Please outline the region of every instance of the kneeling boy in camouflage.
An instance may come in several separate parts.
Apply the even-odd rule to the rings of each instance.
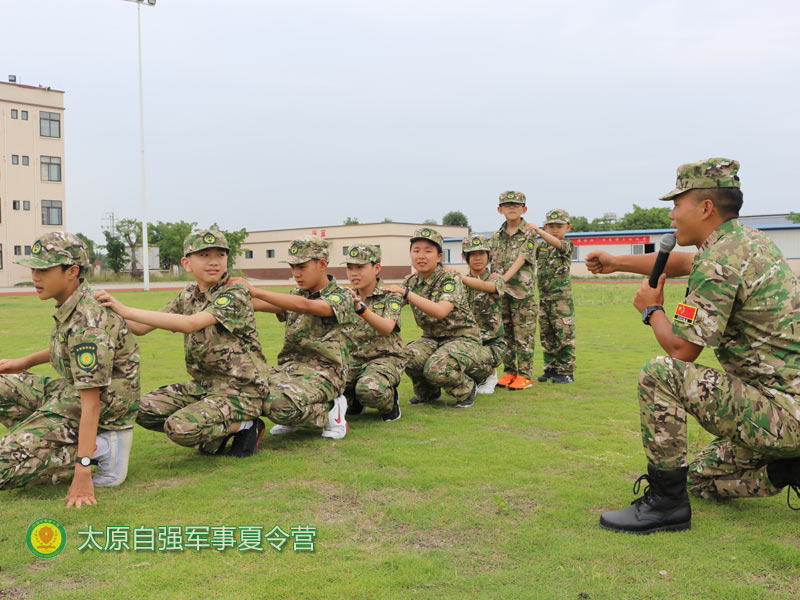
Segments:
[[[184,333],[186,367],[193,381],[163,386],[143,396],[137,422],[145,428],[166,433],[169,438],[179,445],[198,448],[201,454],[218,455],[225,452],[228,440],[233,437],[228,456],[247,457],[256,453],[265,428],[260,418],[261,404],[268,393],[268,366],[261,349],[252,306],[245,285],[230,285],[227,270],[229,245],[221,232],[207,229],[192,232],[184,241],[183,267],[196,278],[178,296],[159,311],[129,308],[102,290],[95,298],[126,319],[134,334],[143,335],[157,328]]]
[[[50,348],[16,360],[0,360],[0,420],[9,430],[0,442],[0,488],[7,489],[41,483],[57,484],[73,475],[67,498],[67,507],[97,503],[93,487],[120,485],[126,477],[132,438],[132,429],[139,403],[139,349],[123,319],[104,309],[94,300],[82,275],[89,262],[86,246],[78,237],[62,232],[51,232],[37,239],[31,248],[31,257],[21,259],[18,263],[31,267],[36,294],[43,300],[54,298],[57,302]],[[49,361],[61,377],[56,378],[38,375],[26,370]],[[92,463],[99,467],[93,479],[91,472]]]

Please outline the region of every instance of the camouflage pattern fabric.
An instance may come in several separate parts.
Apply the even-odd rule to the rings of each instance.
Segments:
[[[381,262],[381,250],[379,246],[371,244],[359,244],[349,248],[346,259],[341,264],[367,264],[369,263],[376,264]]]
[[[84,242],[78,236],[61,231],[54,231],[39,237],[31,247],[31,256],[19,259],[15,263],[37,269],[45,269],[60,265],[76,265],[87,268],[89,264],[88,250]]]
[[[544,223],[545,225],[554,223],[559,224],[570,224],[570,219],[569,215],[567,211],[563,209],[551,209],[546,213]]]
[[[184,256],[210,248],[217,248],[226,250],[230,250],[226,237],[220,232],[216,230],[206,229],[192,231],[184,240]]]
[[[399,385],[406,363],[406,357],[384,356],[375,358],[365,363],[354,365],[349,372],[345,395],[349,400],[356,399],[366,407],[377,409],[380,413],[385,413],[393,409],[394,395],[393,388]]]
[[[520,191],[514,190],[506,191],[500,194],[499,199],[499,204],[511,203],[526,204],[526,198],[525,194]]]
[[[186,447],[197,447],[208,453],[215,453],[227,437],[231,425],[260,417],[263,398],[240,395],[233,393],[225,396],[210,394],[193,381],[163,386],[144,395],[141,400],[141,406],[137,422],[147,429],[166,433],[173,442]]]
[[[561,249],[554,248],[543,239],[539,239],[536,244],[537,278],[540,304],[539,317],[540,339],[542,345],[544,368],[560,374],[573,374],[575,367],[575,332],[574,305],[572,295],[570,270],[572,259],[573,243],[567,239],[561,240],[562,245]]]
[[[288,251],[288,257],[286,261],[280,261],[292,264],[301,264],[311,260],[328,259],[329,253],[327,240],[322,239],[314,236],[307,236],[292,241]]]
[[[528,222],[521,218],[521,223],[518,229],[510,236],[506,232],[505,222],[491,237],[491,271],[502,275],[507,271],[520,255],[525,256],[526,262],[512,278],[506,283],[505,294],[513,298],[520,299],[531,297],[535,294],[536,265],[535,252],[535,239],[524,230]]]
[[[640,375],[638,387],[643,444],[649,463],[668,471],[687,465],[686,414],[692,414],[703,428],[717,436],[713,443],[697,456],[689,467],[689,488],[694,494],[707,498],[742,496],[768,496],[780,491],[768,481],[766,465],[772,460],[800,455],[800,410],[791,411],[784,407],[796,403],[796,398],[775,389],[766,394],[764,388],[749,384],[732,375],[699,365],[667,357],[657,357],[648,362]]]
[[[278,313],[276,318],[286,322],[284,345],[278,356],[278,367],[272,370],[270,381],[271,392],[263,404],[262,413],[275,423],[296,426],[307,424],[324,427],[329,403],[344,392],[350,361],[350,351],[344,329],[355,324],[356,318],[353,299],[349,291],[341,287],[332,276],[328,275],[328,283],[322,290],[313,293],[299,288],[292,290],[291,294],[324,301],[330,305],[334,313],[330,318],[292,312]]]
[[[480,341],[480,334],[467,298],[460,276],[456,273],[445,271],[440,263],[431,274],[425,278],[416,273],[407,276],[403,282],[403,286],[408,288],[413,292],[434,302],[446,301],[452,303],[454,307],[444,319],[438,319],[429,315],[411,304],[411,306],[417,325],[423,330],[423,336],[434,338],[448,338],[461,337],[475,341]]]
[[[466,254],[476,251],[484,251],[490,254],[491,250],[490,240],[486,236],[479,234],[471,234],[462,239],[462,252]]]
[[[506,354],[503,360],[505,373],[509,373],[522,376],[528,379],[532,379],[533,369],[533,356],[535,347],[538,307],[535,297],[531,296],[523,299],[517,299],[505,294],[502,298],[503,308],[503,324],[507,346]]]
[[[72,461],[77,450],[77,437],[81,412],[80,389],[100,388],[100,411],[98,431],[132,428],[139,406],[139,349],[123,318],[97,304],[87,284],[82,280],[78,287],[63,304],[57,307],[50,348],[50,362],[62,378],[52,378],[25,372],[19,375],[0,375],[0,421],[10,430],[0,442],[0,487],[7,488],[23,486],[44,481],[54,483],[71,477]]]
[[[507,344],[503,324],[503,307],[502,298],[504,287],[504,281],[500,278],[491,278],[487,269],[478,277],[484,281],[492,281],[497,289],[497,293],[482,292],[465,286],[468,300],[478,326],[481,337],[482,347],[478,359],[479,368],[468,372],[476,381],[483,381],[502,362],[507,350]]]
[[[434,229],[428,227],[424,227],[414,231],[410,239],[411,243],[420,239],[429,241],[438,246],[440,253],[443,247],[443,238],[439,232]]]
[[[427,337],[422,337],[406,345],[407,362],[406,371],[412,381],[415,394],[418,398],[428,400],[438,395],[441,388],[457,401],[465,400],[470,394],[476,382],[467,373],[480,369],[481,346],[479,342],[466,338],[451,338],[435,339]]]
[[[676,186],[673,190],[660,198],[660,200],[669,201],[689,190],[696,189],[707,189],[733,187],[740,188],[740,181],[738,176],[739,162],[733,159],[719,158],[712,158],[685,164],[678,167]]]

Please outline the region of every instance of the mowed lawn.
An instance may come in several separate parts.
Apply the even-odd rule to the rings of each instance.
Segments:
[[[800,599],[800,514],[787,509],[785,493],[773,498],[714,502],[693,499],[693,527],[689,532],[643,536],[616,534],[598,528],[599,513],[623,507],[633,499],[631,487],[646,465],[640,442],[636,389],[638,372],[649,358],[661,353],[648,327],[644,327],[630,301],[638,285],[621,283],[575,283],[578,370],[573,385],[536,384],[532,390],[480,396],[473,408],[407,405],[412,389],[407,377],[401,384],[402,420],[385,424],[373,410],[351,420],[350,433],[341,441],[326,440],[310,430],[279,439],[266,435],[254,458],[203,457],[137,425],[127,482],[117,489],[97,489],[98,506],[65,510],[66,485],[0,492],[0,598],[171,599],[208,598],[345,598],[504,598],[624,599],[629,598]],[[293,551],[291,538],[279,553],[262,539],[262,552],[233,548],[151,552],[77,551],[88,525],[98,531],[108,527],[263,526],[265,534],[277,524],[286,532],[298,525],[317,527],[314,553]],[[0,357],[16,357],[47,347],[53,304],[29,297],[0,297]],[[140,339],[143,391],[186,379],[181,335],[157,332]],[[62,522],[68,535],[66,550],[52,560],[36,559],[24,545],[28,525],[44,516]],[[282,342],[283,326],[272,315],[257,316],[265,354],[272,365]],[[119,293],[125,303],[154,310],[164,304],[175,292]],[[691,421],[689,450],[694,452],[711,438]],[[407,342],[420,336],[409,309],[403,311],[403,334]],[[684,290],[683,285],[667,285],[667,313],[671,315]],[[699,362],[717,365],[712,353],[704,350]],[[537,346],[536,370],[541,371],[541,353]]]

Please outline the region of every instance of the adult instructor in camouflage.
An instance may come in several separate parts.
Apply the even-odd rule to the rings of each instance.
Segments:
[[[634,494],[643,479],[650,483],[644,494],[623,510],[602,514],[600,526],[611,530],[637,533],[689,529],[692,516],[687,489],[697,496],[711,499],[776,495],[786,485],[797,494],[800,487],[800,291],[797,280],[778,248],[762,232],[740,225],[737,219],[742,202],[737,160],[714,158],[679,166],[676,188],[660,199],[675,203],[670,216],[680,246],[697,245],[698,253],[672,253],[657,288],[652,289],[645,279],[633,302],[668,355],[650,359],[640,374],[638,391],[644,448],[648,459],[648,473],[638,479]],[[629,272],[649,274],[655,255],[612,256],[604,252],[591,252],[586,265],[593,273]],[[663,287],[666,276],[689,275],[686,296],[670,322],[663,310]],[[703,427],[717,437],[687,466],[686,413],[693,415]],[[694,364],[704,346],[711,347],[725,372]]]

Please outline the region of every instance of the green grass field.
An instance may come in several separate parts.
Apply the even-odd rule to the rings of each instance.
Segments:
[[[463,410],[447,406],[408,406],[412,385],[406,377],[400,387],[403,419],[386,425],[373,410],[353,419],[346,439],[330,442],[311,430],[276,440],[266,434],[259,453],[251,459],[203,457],[137,425],[127,482],[117,489],[97,489],[98,506],[65,510],[66,485],[0,492],[0,598],[171,599],[205,598],[382,599],[432,598],[701,599],[796,599],[800,597],[800,514],[787,509],[784,496],[717,503],[693,499],[693,527],[689,532],[643,536],[616,534],[598,528],[599,513],[623,507],[633,499],[631,484],[646,468],[639,435],[636,387],[638,372],[649,357],[661,354],[649,328],[642,326],[631,302],[636,284],[575,284],[578,368],[574,385],[535,384],[532,390],[479,396],[473,408]],[[170,552],[78,551],[80,529],[119,526],[155,528],[159,526],[263,526],[265,534],[276,524],[286,531],[301,524],[316,527],[315,552],[294,552],[291,538],[279,553],[263,541],[263,552],[207,549]],[[53,304],[30,297],[0,297],[0,357],[17,357],[47,347]],[[157,332],[140,339],[143,390],[186,379],[181,335]],[[67,547],[54,559],[36,559],[24,544],[28,526],[42,516],[59,520],[67,531]],[[268,360],[274,365],[284,328],[272,315],[258,314],[260,335]],[[175,292],[119,293],[122,301],[143,308],[161,307]],[[711,438],[692,421],[689,432],[692,453]],[[406,342],[420,335],[407,308],[403,312],[403,331]],[[682,285],[668,285],[667,314],[682,297]],[[718,367],[712,353],[704,350],[699,362]],[[537,347],[536,368],[542,367]]]

